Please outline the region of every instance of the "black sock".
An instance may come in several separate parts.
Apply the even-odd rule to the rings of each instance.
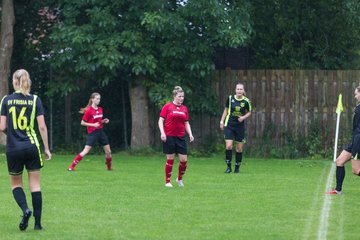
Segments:
[[[33,192],[31,193],[32,197],[32,201],[34,213],[33,213],[35,220],[35,225],[37,225],[41,226],[41,222],[42,206],[42,195],[41,191],[37,192]]]
[[[20,187],[16,187],[12,192],[15,200],[19,206],[22,210],[24,214],[28,208],[28,207],[25,194],[23,190],[24,189]]]
[[[341,191],[342,190],[342,186],[344,178],[345,178],[345,170],[344,166],[337,166],[336,169],[336,189],[337,191]]]
[[[228,167],[231,167],[232,154],[232,150],[226,150],[226,163]]]
[[[242,161],[242,152],[236,152],[236,166],[240,166]]]

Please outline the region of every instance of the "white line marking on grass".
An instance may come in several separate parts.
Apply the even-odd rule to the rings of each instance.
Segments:
[[[324,200],[321,212],[320,222],[318,230],[317,238],[318,240],[322,240],[327,239],[328,221],[330,212],[331,200],[331,195],[327,194],[325,194]],[[329,190],[332,183],[335,169],[335,163],[331,163],[331,166],[327,179],[325,191]]]
[[[306,221],[305,229],[302,240],[306,240],[310,239],[310,237],[311,231],[314,226],[314,221],[316,215],[316,217],[319,215],[315,214],[316,212],[317,206],[319,206],[319,200],[320,196],[322,197],[321,187],[325,177],[327,169],[326,170],[325,166],[321,173],[320,177],[318,181],[317,188],[315,189],[315,193],[313,197],[311,206],[309,210],[309,215]]]

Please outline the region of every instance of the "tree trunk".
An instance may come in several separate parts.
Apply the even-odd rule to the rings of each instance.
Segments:
[[[8,81],[10,69],[10,65],[12,54],[14,38],[13,33],[13,29],[15,22],[14,9],[13,4],[13,0],[3,0],[2,3],[1,15],[2,13],[1,22],[1,29],[0,52],[0,102],[3,96],[7,95],[9,90]],[[6,139],[5,134],[0,132],[0,144],[6,144]]]
[[[148,96],[146,87],[142,86],[140,83],[140,78],[137,85],[137,83],[131,85],[129,90],[130,96],[130,100],[132,119],[131,143],[131,148],[133,149],[150,146],[150,138],[149,117]]]
[[[126,108],[125,93],[125,89],[124,91],[125,86],[123,84],[121,87],[122,105],[122,119],[124,132],[123,134],[124,148],[127,149],[129,148],[128,139],[128,128],[127,123]]]
[[[64,132],[65,139],[65,143],[71,143],[72,139],[71,137],[72,137],[71,133],[72,129],[72,119],[71,108],[72,100],[70,92],[69,94],[65,96],[65,112],[64,117],[65,117],[64,121],[65,125],[65,134]]]

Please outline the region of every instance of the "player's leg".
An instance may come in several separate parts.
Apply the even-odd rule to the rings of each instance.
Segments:
[[[23,151],[18,151],[14,152],[8,152],[6,155],[7,157],[8,173],[9,171],[11,189],[12,189],[13,196],[16,202],[21,209],[23,213],[23,217],[19,225],[20,230],[24,231],[27,227],[29,218],[30,218],[32,213],[28,206],[25,193],[24,194],[23,185],[22,174],[23,172],[25,155]]]
[[[40,172],[41,171],[38,170],[34,171],[30,171],[28,172],[29,182],[29,187],[31,192],[33,209],[34,211],[33,216],[34,214],[35,222],[34,229],[37,230],[41,230],[42,228],[41,222],[42,210],[42,194],[40,186]]]
[[[235,137],[236,147],[236,153],[235,160],[236,160],[234,173],[239,173],[239,169],[242,161],[243,147],[245,140],[245,132],[244,127],[239,127],[236,131]]]
[[[107,167],[107,170],[112,170],[112,160],[111,149],[109,144],[108,144],[104,146],[103,147],[105,154],[105,163]]]
[[[353,174],[358,175],[359,175],[360,169],[360,134],[358,134],[353,137],[353,141],[352,158],[352,170]]]
[[[182,178],[186,171],[187,167],[187,146],[185,138],[181,137],[178,137],[176,143],[176,152],[177,152],[179,157],[179,161],[178,176],[176,180],[179,186],[182,187],[184,186],[182,179]]]
[[[232,129],[228,126],[224,128],[224,132],[225,146],[226,150],[225,151],[225,159],[227,167],[227,168],[225,171],[225,173],[231,173],[232,171],[231,167],[232,155],[233,141],[234,137],[234,133]]]
[[[344,150],[343,150],[336,160],[336,186],[335,190],[339,193],[342,191],[342,187],[345,176],[345,166],[344,168],[345,163],[351,160],[351,150],[346,149]]]
[[[360,159],[353,159],[352,162],[352,171],[354,175],[360,176]]]
[[[42,228],[41,222],[42,208],[42,194],[40,184],[40,170],[43,166],[43,161],[42,156],[38,148],[28,149],[28,153],[27,155],[29,156],[25,164],[25,166],[28,171],[28,179],[30,191],[31,192],[33,209],[33,213],[35,220],[34,230],[41,230]]]
[[[175,151],[175,141],[174,137],[167,136],[165,142],[163,142],[163,152],[166,156],[165,173],[165,179],[166,181],[165,186],[168,187],[172,187],[172,185],[170,181],[172,173],[173,163],[174,165]]]
[[[83,150],[83,151],[78,154],[73,160],[71,164],[68,169],[69,171],[73,171],[77,164],[82,160],[84,156],[88,154],[92,147],[88,145],[86,145]]]
[[[102,147],[103,145],[103,149],[105,154],[105,163],[107,167],[107,170],[112,170],[112,159],[111,150],[108,139],[104,131],[101,131],[99,135],[99,142]]]
[[[236,161],[235,166],[234,173],[239,173],[239,169],[241,165],[242,160],[243,146],[243,142],[236,142],[236,155],[235,159]]]

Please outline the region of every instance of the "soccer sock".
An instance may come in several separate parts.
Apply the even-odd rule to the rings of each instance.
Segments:
[[[41,191],[37,191],[39,192],[33,192],[31,193],[32,197],[32,201],[33,207],[34,212],[33,215],[35,219],[35,225],[41,226],[41,222],[42,208],[42,195]]]
[[[29,208],[28,207],[25,194],[22,187],[17,187],[12,191],[13,193],[14,198],[18,205],[22,210],[25,215],[25,211]]]
[[[106,157],[106,161],[107,169],[110,170],[112,169],[112,157],[110,156],[111,157]]]
[[[236,165],[234,166],[239,167],[241,165],[242,159],[242,152],[236,152]]]
[[[182,180],[182,177],[185,173],[187,166],[187,161],[185,162],[181,162],[179,163],[178,176],[178,180]]]
[[[170,182],[170,178],[172,173],[172,169],[174,161],[174,159],[167,159],[165,167],[165,169],[166,183],[169,183]]]
[[[226,163],[228,167],[231,167],[232,154],[232,150],[226,150]]]
[[[71,166],[74,167],[83,159],[83,155],[82,157],[79,153],[74,159],[72,162]]]
[[[345,178],[345,170],[344,166],[337,166],[336,169],[336,189],[337,191],[341,191],[342,190],[342,186],[344,178]]]

